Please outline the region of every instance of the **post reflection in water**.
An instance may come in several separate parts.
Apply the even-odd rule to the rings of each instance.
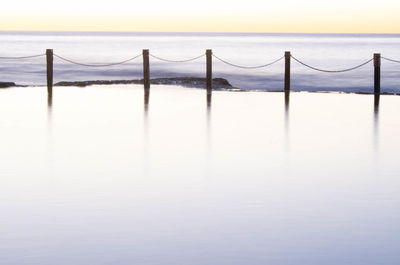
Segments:
[[[144,127],[143,145],[144,171],[144,175],[148,175],[149,170],[150,166],[149,159],[149,152],[148,148],[149,142],[149,124],[148,120],[149,104],[150,92],[149,90],[145,90],[144,95],[144,124],[143,129]]]
[[[50,124],[51,120],[52,110],[53,101],[52,94],[48,94],[47,101],[48,117],[48,121]]]
[[[211,111],[212,95],[211,93],[207,93],[207,144],[210,148],[211,140]]]
[[[47,97],[47,131],[48,135],[47,140],[47,149],[49,170],[49,174],[53,174],[54,173],[53,162],[53,129],[52,121],[53,117],[52,116],[53,100],[52,93],[49,93]]]
[[[375,94],[374,97],[374,116],[373,135],[373,142],[374,154],[377,158],[378,155],[379,149],[379,108],[380,96],[379,94]]]
[[[144,94],[144,109],[145,121],[147,121],[147,117],[149,104],[149,100],[150,92],[146,90]]]
[[[285,96],[284,95],[285,103],[285,117],[284,121],[285,135],[285,140],[284,138],[285,146],[285,151],[289,152],[289,109],[290,95],[290,91],[286,91],[284,92]]]
[[[211,116],[211,108],[212,98],[212,94],[207,94],[207,123],[209,124]]]
[[[207,144],[206,151],[206,158],[207,164],[208,174],[211,175],[211,169],[212,153],[211,128],[211,113],[212,99],[212,95],[211,93],[207,93],[207,108],[206,112],[207,116],[206,125],[206,146]]]

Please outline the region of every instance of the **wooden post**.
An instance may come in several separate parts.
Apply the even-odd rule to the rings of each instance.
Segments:
[[[286,91],[290,91],[290,73],[291,55],[290,51],[286,51],[285,54],[285,71],[284,86],[284,90]]]
[[[144,83],[144,87],[145,91],[149,91],[150,87],[150,72],[149,55],[149,51],[148,49],[144,49],[142,54],[143,56],[143,73],[144,79],[143,77]]]
[[[48,95],[52,96],[53,80],[53,50],[51,49],[47,49],[46,52],[47,70],[47,87]]]
[[[381,54],[377,53],[375,53],[374,56],[374,93],[376,94],[380,94],[380,88],[381,70],[380,72],[381,64]]]
[[[207,49],[206,52],[206,78],[207,90],[207,94],[210,94],[212,91],[212,51],[211,49]]]

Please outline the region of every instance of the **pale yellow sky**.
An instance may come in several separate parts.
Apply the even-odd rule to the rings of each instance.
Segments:
[[[353,33],[400,33],[400,0],[338,0],[334,1],[318,0],[305,0],[301,1],[291,0],[279,1],[257,0],[235,1],[219,0],[204,0],[200,1],[182,0],[164,0],[129,1],[123,0],[97,1],[74,0],[64,1],[34,0],[36,1],[20,0],[9,1],[5,0],[0,18],[0,30],[62,30],[125,31],[177,31],[200,32],[300,32]]]

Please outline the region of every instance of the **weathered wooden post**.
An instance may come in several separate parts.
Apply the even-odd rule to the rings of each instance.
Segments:
[[[285,54],[285,71],[284,86],[284,90],[286,91],[290,91],[290,73],[291,55],[290,51],[286,51]]]
[[[210,94],[212,91],[212,51],[211,49],[207,49],[206,52],[206,80],[207,90],[207,94]]]
[[[148,49],[144,49],[142,54],[143,56],[143,73],[144,87],[145,91],[149,91],[150,87],[150,72],[149,55],[149,51]]]
[[[46,52],[47,70],[47,87],[48,95],[52,96],[53,80],[53,50],[51,49],[47,49]]]
[[[374,93],[376,94],[380,94],[381,72],[380,70],[381,66],[381,54],[379,53],[375,53],[374,56]]]

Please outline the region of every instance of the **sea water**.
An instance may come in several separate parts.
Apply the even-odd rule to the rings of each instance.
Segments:
[[[86,86],[86,88],[56,87],[49,99],[45,87],[20,87],[0,90],[0,265],[60,265],[115,264],[174,265],[178,264],[275,265],[303,264],[316,265],[397,265],[400,261],[400,177],[399,157],[400,141],[399,96],[381,96],[379,106],[373,95],[326,93],[274,93],[217,91],[207,96],[203,90],[171,86],[152,86],[149,94],[145,94],[141,85]]]
[[[46,49],[53,49],[55,54],[74,61],[86,64],[103,64],[119,62],[141,54],[143,49],[149,49],[151,54],[170,60],[185,60],[204,54],[206,49],[212,49],[216,56],[231,63],[243,66],[257,66],[269,63],[282,57],[285,51],[291,51],[293,56],[309,65],[326,70],[339,70],[354,67],[372,59],[374,53],[380,53],[385,57],[400,61],[400,35],[368,34],[272,34],[214,33],[135,33],[85,32],[4,32],[0,33],[0,57],[44,54]],[[318,72],[299,64],[292,59],[292,90],[314,91],[373,92],[373,62],[355,70],[343,73],[330,73]],[[226,78],[234,87],[249,90],[283,90],[284,61],[282,60],[271,66],[259,69],[244,69],[233,67],[213,58],[213,77]],[[56,57],[54,63],[54,81],[114,80],[143,78],[142,57],[124,64],[107,67],[89,67],[71,64]],[[46,85],[46,60],[44,56],[39,58],[20,60],[10,60],[0,59],[0,81],[7,81],[25,85]],[[150,57],[151,78],[162,77],[205,77],[205,57],[187,63],[169,63]],[[400,93],[400,64],[382,60],[382,92]]]

